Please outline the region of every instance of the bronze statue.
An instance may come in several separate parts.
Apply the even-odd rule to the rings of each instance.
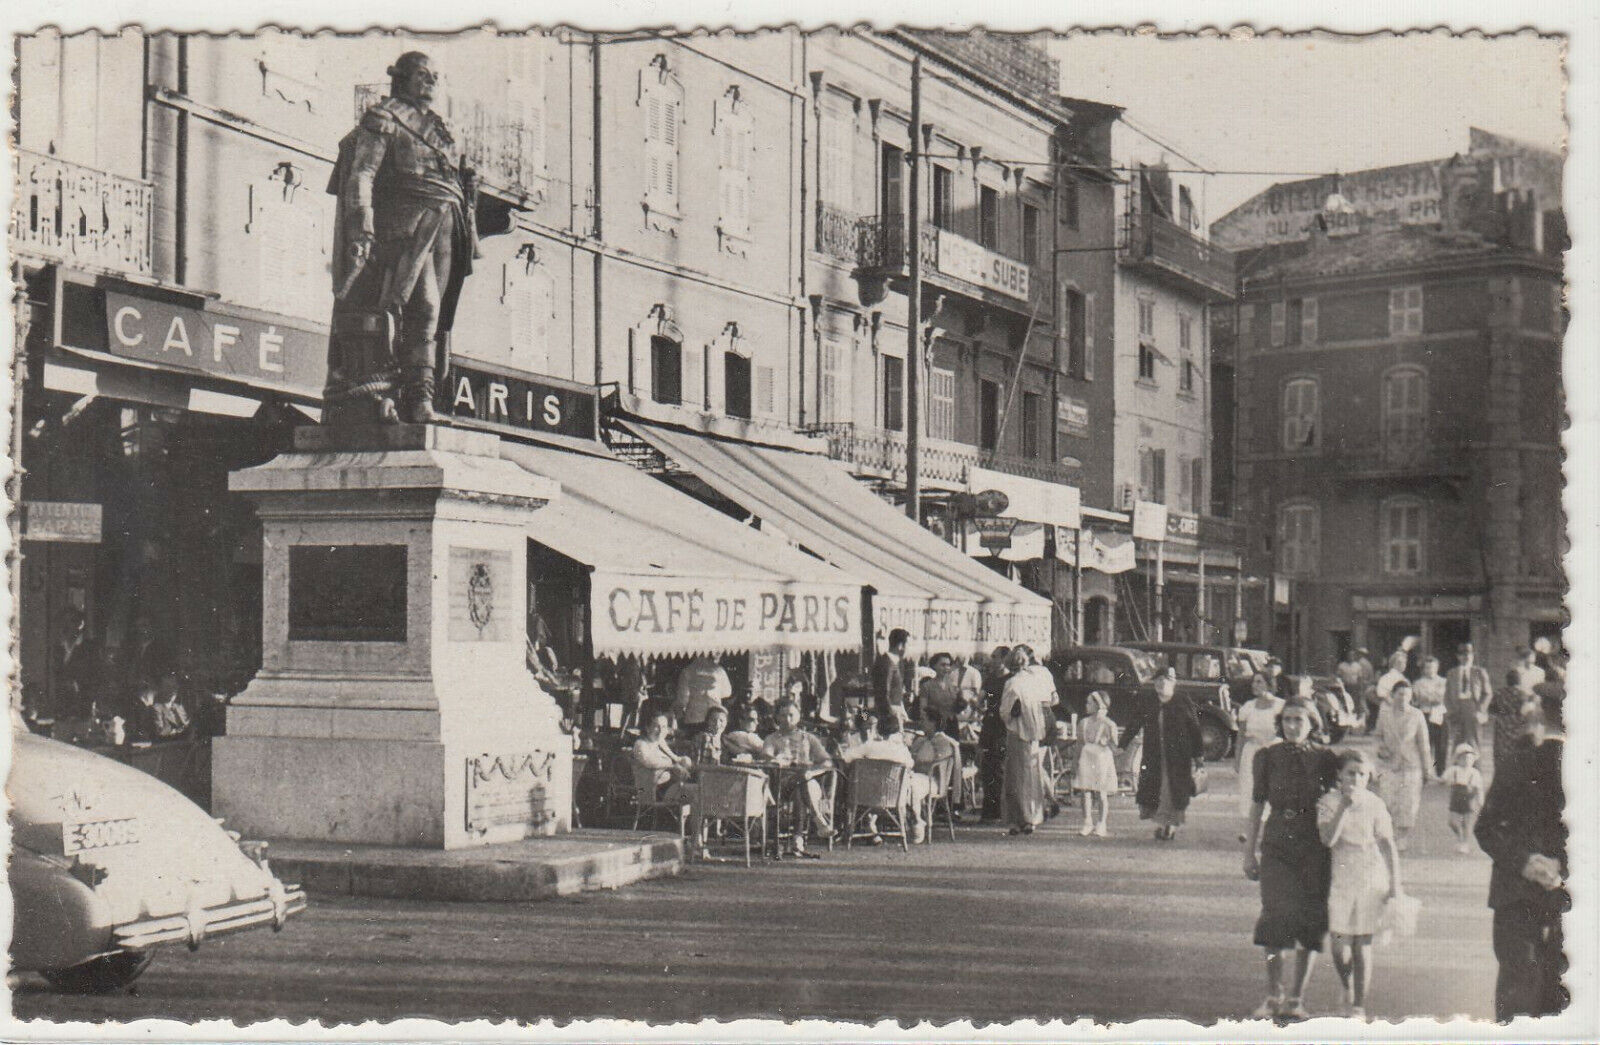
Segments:
[[[475,214],[476,179],[441,117],[430,109],[437,77],[426,54],[414,51],[403,54],[388,70],[391,95],[369,109],[342,142],[328,191],[337,197],[333,269],[335,297],[324,408],[325,423],[432,422],[435,372],[442,380],[449,360],[449,336],[460,291],[478,247]]]

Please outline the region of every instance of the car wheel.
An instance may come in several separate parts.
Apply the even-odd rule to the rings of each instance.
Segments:
[[[1209,718],[1202,718],[1200,722],[1203,755],[1209,761],[1220,761],[1226,757],[1231,746],[1231,736],[1229,731],[1219,723]]]
[[[153,955],[149,952],[124,951],[99,957],[70,968],[43,971],[42,975],[53,988],[61,992],[84,994],[109,994],[123,990],[132,984],[151,962]]]

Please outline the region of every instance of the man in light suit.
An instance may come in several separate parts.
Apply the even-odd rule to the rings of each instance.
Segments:
[[[1475,748],[1482,749],[1479,737],[1480,725],[1487,720],[1488,708],[1493,696],[1493,691],[1487,671],[1475,663],[1474,647],[1469,641],[1458,646],[1458,664],[1447,673],[1445,703],[1451,746],[1470,742]]]

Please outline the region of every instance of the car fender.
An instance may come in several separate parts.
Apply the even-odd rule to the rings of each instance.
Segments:
[[[106,903],[72,873],[70,862],[60,857],[47,857],[20,847],[14,850],[9,872],[15,912],[11,953],[14,968],[32,970],[68,968],[115,949],[112,938],[112,915]]]

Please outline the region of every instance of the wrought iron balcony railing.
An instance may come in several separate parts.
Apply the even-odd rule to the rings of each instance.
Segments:
[[[1230,298],[1234,296],[1234,259],[1232,253],[1197,236],[1170,220],[1144,211],[1125,215],[1123,241],[1119,255],[1124,264],[1139,266],[1178,282],[1189,292],[1212,298]]]
[[[1045,458],[1032,458],[1003,453],[991,454],[970,444],[925,436],[919,449],[922,480],[964,488],[972,468],[981,467],[1048,482],[1076,485],[1077,473]],[[904,481],[906,465],[906,433],[845,422],[835,422],[809,426],[808,434],[825,436],[828,440],[830,457],[853,466],[859,474],[885,479]]]
[[[819,202],[817,208],[817,221],[815,239],[815,249],[820,253],[846,263],[857,263],[858,219],[856,215],[831,204]]]
[[[860,219],[857,225],[857,265],[864,271],[891,274],[906,273],[909,259],[906,247],[907,232],[905,217],[897,215],[884,217],[874,216]],[[920,259],[925,271],[937,270],[939,254],[939,229],[924,224],[920,230]]]
[[[151,248],[152,186],[147,182],[121,176],[41,154],[19,150],[16,190],[10,217],[10,241],[14,252],[77,267],[148,276],[152,275]]]

